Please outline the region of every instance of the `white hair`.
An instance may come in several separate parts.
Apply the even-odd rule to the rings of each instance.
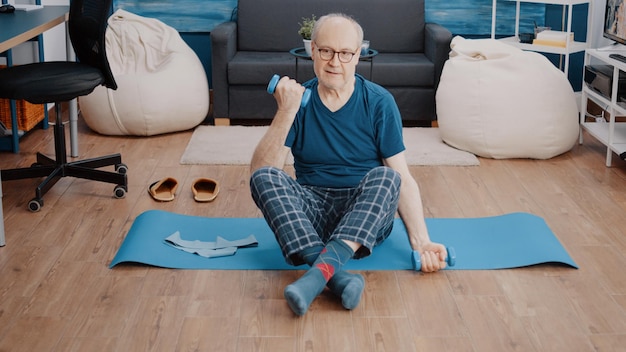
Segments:
[[[317,36],[320,29],[324,24],[327,20],[335,18],[340,18],[348,20],[353,26],[357,34],[357,47],[361,45],[364,35],[363,29],[359,23],[350,16],[342,13],[331,13],[321,17],[316,21],[312,31],[311,40],[315,41]]]

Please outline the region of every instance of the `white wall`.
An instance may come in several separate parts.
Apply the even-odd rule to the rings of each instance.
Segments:
[[[61,24],[50,30],[44,33],[44,51],[46,61],[62,60],[66,60],[66,44],[65,25]],[[49,5],[69,5],[70,1],[68,0],[42,0],[41,2],[44,6]]]
[[[603,25],[605,8],[606,4],[606,0],[591,0],[592,19],[592,23],[591,25],[593,29],[591,41],[591,47],[596,48],[605,46],[609,45],[613,42],[603,37]]]

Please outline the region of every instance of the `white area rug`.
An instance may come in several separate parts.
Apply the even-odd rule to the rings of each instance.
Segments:
[[[264,126],[249,127],[245,126],[209,126],[201,125],[196,128],[186,149],[180,160],[180,164],[240,165],[245,165],[249,164],[254,149],[268,127]],[[403,129],[407,161],[409,165],[433,165],[472,166],[479,165],[479,161],[473,154],[453,148],[444,143],[440,137],[438,128],[420,128],[414,127]],[[288,160],[289,165],[293,163],[291,155]]]

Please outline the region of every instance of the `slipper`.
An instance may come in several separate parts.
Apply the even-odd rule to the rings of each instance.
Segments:
[[[195,201],[200,202],[210,202],[214,200],[217,196],[219,192],[219,187],[216,181],[212,179],[206,178],[200,178],[193,181],[192,186],[191,186]]]
[[[148,191],[152,198],[156,200],[165,202],[174,200],[177,187],[178,187],[178,181],[170,176],[159,181],[153,183],[149,186]]]

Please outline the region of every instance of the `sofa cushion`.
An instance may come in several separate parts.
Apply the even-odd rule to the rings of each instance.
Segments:
[[[365,7],[362,0],[318,0],[314,1],[302,0],[292,0],[289,6],[285,6],[285,0],[248,0],[238,2],[238,50],[249,51],[274,51],[283,52],[302,45],[302,39],[297,32],[299,28],[298,22],[304,17],[314,15],[318,18],[323,15],[333,12],[341,12],[351,16],[359,22],[364,30],[364,39],[370,40],[371,47],[381,52],[407,53],[424,51],[424,1],[406,0],[388,0],[375,2],[369,1]],[[282,19],[298,19],[286,21]]]
[[[382,53],[373,58],[372,80],[377,83],[384,86],[410,86],[431,87],[434,85],[435,69],[434,64],[426,58],[424,54],[414,53],[400,53],[396,54],[390,53]]]
[[[261,52],[241,51],[236,53],[232,60],[228,64],[228,82],[232,85],[253,85],[266,84],[271,78],[273,74],[286,75],[291,77],[295,77],[295,57],[287,52]]]

